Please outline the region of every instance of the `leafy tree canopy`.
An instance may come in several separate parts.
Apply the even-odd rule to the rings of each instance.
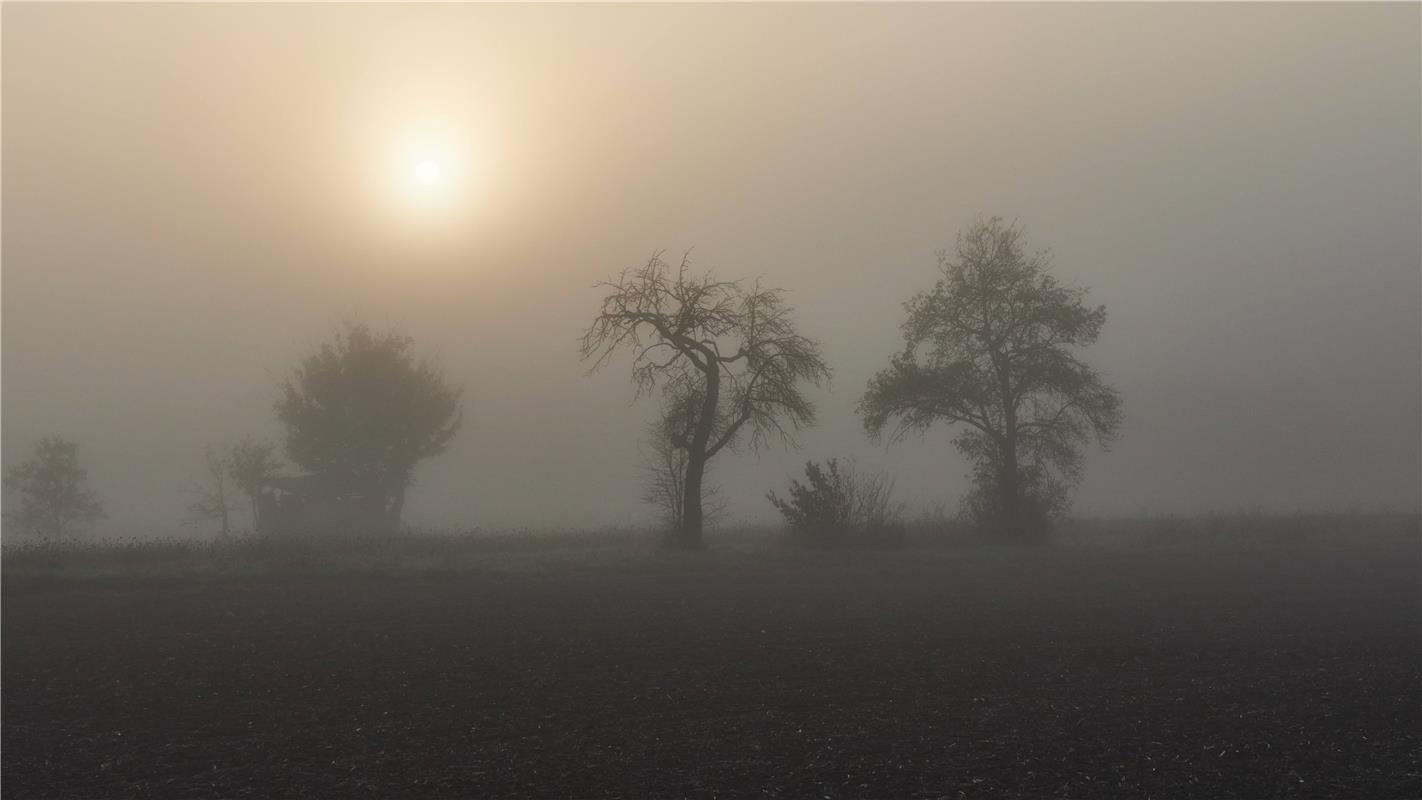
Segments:
[[[1104,306],[1086,304],[1086,290],[1061,284],[1048,270],[1048,256],[1027,253],[1022,228],[992,217],[959,234],[953,255],[939,254],[940,277],[933,289],[909,300],[903,329],[905,345],[888,368],[873,376],[859,406],[868,432],[875,438],[888,434],[893,440],[943,422],[959,428],[954,444],[973,464],[974,491],[964,504],[972,517],[1002,532],[1023,535],[1043,534],[1048,517],[1066,508],[1068,489],[1081,479],[1082,447],[1094,440],[1104,447],[1116,434],[1122,419],[1121,398],[1078,353],[1096,341],[1107,316]]]
[[[348,324],[314,354],[304,359],[285,383],[274,411],[286,428],[286,453],[292,463],[365,495],[392,526],[399,523],[406,490],[420,461],[444,452],[461,425],[460,389],[449,384],[433,361],[415,359],[410,338],[392,332],[376,333],[361,324]]]
[[[92,524],[104,516],[102,504],[87,486],[87,472],[79,463],[76,443],[62,437],[52,435],[40,440],[30,458],[6,471],[3,480],[4,487],[18,494],[18,508],[8,508],[4,516],[6,524],[24,533],[49,537],[63,537],[73,534],[78,526]]]

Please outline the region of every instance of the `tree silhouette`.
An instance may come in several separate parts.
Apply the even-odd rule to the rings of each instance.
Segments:
[[[247,437],[230,447],[226,459],[227,474],[248,498],[254,527],[258,516],[258,495],[262,482],[276,473],[281,465],[273,445]]]
[[[4,487],[19,494],[19,508],[5,511],[4,518],[7,524],[25,533],[51,537],[62,537],[72,534],[77,525],[91,524],[104,516],[102,504],[87,487],[87,471],[79,464],[76,443],[53,434],[41,440],[30,458],[6,471],[3,481]]]
[[[859,406],[867,430],[875,439],[892,427],[892,439],[923,430],[938,422],[960,425],[954,445],[973,462],[974,491],[965,499],[965,509],[974,519],[1000,534],[1031,537],[1045,534],[1050,516],[1066,508],[1068,489],[1081,479],[1082,447],[1094,438],[1103,447],[1115,436],[1122,418],[1121,398],[1074,351],[1095,342],[1107,315],[1103,306],[1085,306],[1085,289],[1062,286],[1049,272],[1046,254],[1026,255],[1022,229],[995,217],[978,223],[958,235],[954,257],[939,253],[942,276],[931,291],[917,295],[906,304],[905,347],[888,368],[873,376]]]
[[[284,385],[275,407],[276,417],[286,426],[286,453],[292,462],[367,500],[371,516],[389,530],[398,530],[406,495],[418,462],[443,452],[461,425],[460,390],[449,385],[432,361],[415,359],[410,338],[391,332],[376,334],[361,324],[348,324],[316,353],[304,359]]]
[[[229,489],[228,481],[230,476],[230,454],[225,457],[218,448],[208,445],[204,450],[204,461],[207,472],[206,481],[198,483],[194,488],[197,497],[189,506],[187,519],[194,523],[216,520],[220,522],[220,532],[223,537],[229,536],[231,530],[230,519],[233,508],[233,498]]]
[[[796,333],[781,291],[717,280],[710,273],[691,275],[688,253],[676,270],[670,268],[657,252],[641,268],[624,270],[615,280],[597,284],[608,291],[599,314],[582,337],[581,357],[593,360],[592,372],[602,367],[621,349],[633,350],[632,377],[639,397],[660,387],[668,404],[681,408],[668,439],[686,455],[679,540],[689,546],[701,545],[704,521],[702,487],[707,461],[723,450],[744,441],[754,450],[775,436],[793,444],[793,433],[814,420],[814,406],[798,388],[802,380],[818,385],[830,377],[817,343]]]

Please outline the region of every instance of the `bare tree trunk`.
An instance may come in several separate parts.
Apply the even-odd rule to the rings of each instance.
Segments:
[[[704,519],[702,503],[702,485],[705,463],[704,458],[688,458],[683,491],[683,515],[679,535],[682,544],[689,547],[700,547],[703,540],[703,527]]]
[[[683,516],[680,532],[680,538],[685,546],[699,548],[703,542],[704,517],[702,503],[702,486],[708,447],[719,399],[719,365],[713,361],[703,373],[706,379],[705,394],[695,430],[687,451],[687,461],[683,495]]]

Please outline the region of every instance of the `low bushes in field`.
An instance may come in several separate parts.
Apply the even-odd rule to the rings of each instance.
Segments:
[[[1230,513],[1214,512],[1192,515],[1165,515],[1107,518],[1078,518],[1066,521],[1061,531],[1070,541],[1127,543],[1154,547],[1261,546],[1298,546],[1303,545],[1346,546],[1391,539],[1409,539],[1422,542],[1422,517],[1416,512],[1376,511],[1330,511],[1281,514],[1256,511]]]
[[[903,505],[893,500],[893,481],[882,474],[862,474],[851,465],[841,469],[839,460],[831,458],[824,467],[812,461],[806,463],[805,471],[806,483],[792,478],[788,498],[782,499],[772,490],[766,496],[780,513],[793,533],[809,541],[824,544],[849,543],[896,543],[903,540],[906,530],[902,520]]]
[[[957,543],[974,542],[981,538],[981,532],[965,519],[961,513],[950,512],[944,502],[936,502],[925,508],[906,523],[909,536],[915,539],[937,543]]]
[[[42,539],[3,544],[0,566],[5,580],[44,580],[58,578],[136,578],[170,576],[243,576],[332,574],[352,572],[425,572],[484,568],[569,551],[639,552],[646,535],[638,531],[606,529],[597,531],[572,531],[537,533],[526,531],[414,532],[393,536],[356,535],[346,536],[255,535],[249,534],[203,539],[154,538],[150,539]]]

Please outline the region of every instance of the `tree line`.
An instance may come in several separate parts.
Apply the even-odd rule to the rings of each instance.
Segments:
[[[857,406],[868,436],[891,443],[945,424],[955,432],[954,446],[971,464],[972,489],[963,500],[963,512],[974,524],[1000,537],[1040,538],[1068,505],[1070,489],[1082,478],[1083,450],[1093,442],[1104,447],[1117,435],[1122,419],[1122,399],[1080,355],[1098,337],[1106,318],[1105,307],[1088,305],[1086,289],[1058,282],[1046,254],[1028,251],[1023,228],[996,217],[976,222],[957,236],[953,251],[939,253],[937,282],[906,301],[902,349],[871,378]],[[753,451],[777,442],[795,447],[797,434],[815,422],[816,408],[804,392],[828,384],[831,372],[819,342],[798,332],[783,290],[694,270],[688,253],[673,265],[660,253],[596,286],[605,292],[597,313],[581,338],[579,354],[593,372],[627,356],[636,398],[656,396],[660,407],[648,431],[645,499],[662,509],[673,541],[699,547],[707,525],[725,506],[707,480],[709,464],[720,453]],[[417,464],[446,450],[462,424],[461,392],[430,359],[417,359],[410,337],[349,323],[284,379],[273,412],[284,429],[284,453],[292,465],[363,497],[363,513],[387,530],[398,530]],[[23,531],[58,537],[102,517],[102,506],[86,486],[73,441],[47,436],[28,460],[6,471],[3,486],[19,496],[4,521]],[[274,446],[246,439],[232,446],[205,450],[207,474],[190,509],[191,520],[217,520],[228,533],[235,494],[244,494],[256,513],[259,488],[281,468]],[[883,510],[889,498],[883,482],[871,480],[852,491],[832,459],[828,470],[808,464],[809,487],[794,482],[789,501],[769,497],[791,522],[820,524],[812,506]],[[816,500],[839,491],[842,499]]]

